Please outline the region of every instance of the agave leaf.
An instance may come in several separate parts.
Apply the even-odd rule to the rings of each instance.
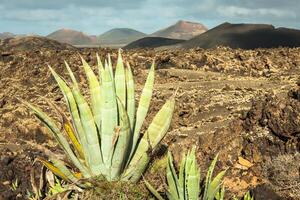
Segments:
[[[73,86],[77,88],[79,88],[78,84],[74,75],[70,67],[66,61],[64,61],[65,63],[65,65],[69,74],[70,77],[73,83]]]
[[[252,197],[249,191],[244,195],[243,200],[254,200],[254,197]]]
[[[69,180],[66,174],[65,174],[58,168],[48,161],[42,158],[37,158],[37,160],[41,162],[45,166],[52,172],[56,175],[63,179],[63,180],[67,181]]]
[[[154,118],[152,122],[148,128],[146,132],[141,139],[137,148],[125,172],[123,177],[126,181],[130,179],[133,182],[137,182],[141,176],[145,169],[148,163],[150,158],[148,154],[152,151],[163,138],[165,135],[170,125],[174,108],[175,100],[172,96],[163,106]]]
[[[127,99],[126,104],[127,102],[126,108],[128,115],[130,123],[130,127],[133,134],[133,132],[135,121],[135,92],[133,76],[131,68],[129,64],[130,63],[127,63],[126,74],[126,83],[127,95]]]
[[[114,129],[117,127],[118,123],[118,114],[116,97],[113,81],[110,75],[109,69],[107,68],[103,71],[102,78],[102,83],[101,87],[102,91],[101,104],[102,123],[101,128],[101,147],[103,158],[103,160],[107,168],[110,168],[111,156],[112,155],[111,150],[113,150],[113,145]]]
[[[146,116],[149,108],[150,102],[152,96],[154,80],[154,61],[153,63],[150,70],[144,87],[142,91],[138,107],[136,115],[135,128],[134,126],[133,142],[131,152],[131,156],[129,157],[132,157],[134,152],[136,149],[137,143],[140,136],[140,131]]]
[[[84,154],[81,146],[76,137],[74,133],[74,131],[70,122],[66,122],[65,124],[64,122],[64,129],[71,141],[77,153],[81,159],[84,159]]]
[[[99,137],[94,119],[93,115],[90,108],[88,104],[84,98],[81,94],[78,88],[72,88],[72,92],[76,101],[80,115],[80,117],[82,124],[84,130],[86,134],[86,138],[88,146],[88,155],[94,155],[88,158],[90,159],[87,159],[88,164],[91,170],[94,175],[99,175],[101,172],[101,166],[103,162],[102,161],[102,157],[100,148],[99,143]]]
[[[94,118],[96,124],[99,131],[102,129],[100,129],[101,125],[101,108],[100,110],[101,104],[101,92],[100,85],[96,76],[91,68],[87,62],[81,57],[83,66],[84,69],[89,83],[89,87],[91,96],[91,105]]]
[[[104,69],[106,70],[110,70],[108,68],[108,63],[106,58],[104,64]]]
[[[168,198],[168,200],[179,200],[176,198],[173,197],[175,196],[172,196],[167,190],[166,194]]]
[[[162,196],[157,192],[159,191],[156,191],[152,185],[147,181],[144,179],[144,182],[147,188],[154,196],[155,197],[159,200],[164,200]]]
[[[111,56],[108,52],[107,58],[108,60],[108,65],[107,66],[109,70],[110,75],[113,82],[114,84],[114,78],[112,65]]]
[[[121,50],[119,48],[118,57],[115,74],[115,84],[116,94],[117,96],[121,101],[124,107],[126,106],[126,86],[125,75],[125,71],[123,62],[121,54]]]
[[[51,118],[42,111],[27,102],[24,102],[24,104],[28,106],[35,114],[47,127],[53,134],[56,139],[61,146],[64,150],[67,155],[74,164],[86,177],[90,177],[90,175],[87,169],[82,164],[78,158],[77,158],[69,145],[68,141],[66,140],[60,130],[51,119]]]
[[[209,167],[209,169],[208,169],[205,181],[205,186],[204,197],[202,198],[207,199],[208,195],[208,193],[209,185],[210,185],[213,173],[218,157],[218,153],[216,156]]]
[[[98,54],[99,53],[96,53],[97,63],[99,76],[99,80],[100,86],[102,84],[101,75],[103,73],[104,69],[102,62]]]
[[[120,114],[120,122],[119,126],[121,127],[120,133],[114,149],[113,158],[112,156],[111,173],[111,179],[114,180],[120,176],[122,169],[123,171],[124,165],[126,160],[125,159],[128,151],[130,138],[130,128],[128,116],[124,107],[120,99],[118,99],[118,107]]]
[[[155,116],[153,119],[146,132],[143,136],[141,140],[144,141],[148,138],[150,143],[149,145],[154,149],[164,137],[166,133],[170,126],[174,109],[175,104],[175,100],[173,96],[170,99],[166,101],[166,102]]]
[[[169,151],[168,154],[168,158],[167,173],[166,178],[167,176],[168,188],[169,195],[173,197],[173,199],[180,199],[179,191],[179,187],[178,178],[174,167],[172,154]]]
[[[75,99],[71,90],[67,85],[53,69],[49,66],[49,68],[53,76],[57,82],[63,94],[72,117],[74,126],[76,131],[75,131],[77,138],[78,138],[83,150],[84,156],[87,160],[89,158],[88,149],[88,147],[84,130],[82,126],[81,121],[77,107],[77,105]],[[78,85],[73,74],[67,64],[67,68],[70,73],[71,78],[75,81],[74,85]]]
[[[190,159],[190,166],[187,168],[186,169],[188,170],[186,174],[187,178],[186,182],[186,186],[189,200],[196,200],[199,198],[200,190],[200,173],[199,169],[197,165],[195,153],[195,148],[194,146],[192,150],[189,154],[187,160]]]
[[[186,161],[186,157],[184,153],[183,154],[181,160],[179,171],[179,178],[178,183],[179,183],[178,187],[179,189],[179,193],[180,199],[187,199],[186,186],[185,188],[186,184],[185,185],[186,179],[185,169]]]
[[[54,104],[47,99],[43,97],[42,97],[47,103],[50,107],[51,107],[62,117],[62,121],[63,127],[69,140],[70,140],[72,144],[75,149],[75,151],[76,155],[80,157],[80,159],[85,160],[82,148],[74,132],[74,130],[71,123],[68,119],[66,115]]]
[[[226,170],[225,170],[221,172],[213,179],[213,181],[209,184],[207,192],[207,200],[214,200],[214,199],[216,195],[219,191],[222,183],[222,179],[224,176],[226,172]]]
[[[221,190],[218,192],[217,193],[215,197],[216,200],[224,200],[225,190],[224,186],[222,186]]]
[[[57,159],[52,158],[50,159],[54,166],[58,168],[63,174],[65,174],[68,179],[69,180],[74,183],[76,183],[78,180],[74,174],[74,173],[69,170],[65,165],[64,162]]]

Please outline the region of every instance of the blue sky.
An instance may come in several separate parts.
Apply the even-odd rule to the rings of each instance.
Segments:
[[[79,30],[89,34],[93,34],[98,35],[112,28],[119,27],[124,27],[133,28],[143,32],[150,33],[174,23],[179,20],[186,20],[199,22],[210,28],[226,21],[234,23],[263,23],[300,29],[300,0],[199,0],[131,0],[127,1],[121,0],[0,0],[0,32],[27,33],[33,33],[46,35],[60,28],[69,28]]]

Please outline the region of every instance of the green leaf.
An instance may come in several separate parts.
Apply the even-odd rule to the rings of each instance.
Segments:
[[[215,197],[216,200],[224,200],[225,190],[224,185],[219,192],[218,191]]]
[[[100,85],[96,76],[91,68],[85,60],[81,57],[82,62],[83,66],[85,72],[89,83],[89,87],[91,98],[91,103],[92,111],[96,125],[97,125],[98,131],[102,130],[101,129],[101,92]]]
[[[54,166],[58,168],[62,173],[66,175],[66,176],[71,182],[76,183],[78,180],[74,174],[66,167],[64,162],[54,158],[52,158],[50,159]]]
[[[67,85],[53,69],[49,66],[49,68],[53,76],[57,82],[62,92],[67,103],[68,108],[72,118],[72,122],[75,128],[75,133],[83,149],[84,156],[87,161],[89,159],[88,148],[88,147],[84,130],[82,126],[81,121],[77,107],[77,104],[71,90]],[[73,74],[68,65],[67,63],[66,66],[70,74],[70,75],[74,82],[76,88],[77,83],[75,78]]]
[[[164,200],[162,196],[157,192],[149,182],[144,179],[144,182],[148,190],[159,200]]]
[[[127,62],[127,67],[125,71],[126,71],[126,80],[127,98],[127,103],[126,108],[128,115],[130,123],[131,131],[133,133],[135,121],[135,92],[133,76],[130,65]]]
[[[172,153],[168,152],[168,157],[167,174],[168,191],[170,195],[174,199],[180,199],[179,190],[179,186],[178,179],[173,163]]]
[[[136,119],[135,123],[133,139],[133,143],[131,151],[131,158],[136,148],[137,143],[140,136],[140,131],[146,116],[149,108],[150,102],[152,96],[154,80],[154,61],[149,72],[145,85],[141,94],[141,95],[137,111],[136,115]]]
[[[190,166],[186,166],[186,186],[189,200],[195,200],[199,199],[200,189],[200,171],[197,164],[195,152],[195,147],[193,147],[191,153],[190,151],[187,157],[187,159],[186,163]]]
[[[125,75],[125,71],[123,62],[121,54],[121,50],[119,49],[118,57],[115,74],[115,84],[116,94],[117,96],[121,101],[124,107],[126,106],[126,86]]]
[[[219,191],[222,183],[222,180],[226,172],[225,170],[221,172],[213,179],[213,181],[209,184],[208,189],[207,196],[207,200],[214,200],[214,199],[216,195]]]
[[[46,126],[51,132],[63,149],[67,155],[77,168],[83,173],[85,177],[90,177],[90,175],[88,171],[85,167],[75,155],[70,146],[68,142],[64,137],[60,130],[55,124],[49,116],[44,113],[44,112],[27,102],[25,102],[23,103],[32,110],[35,114]]]
[[[78,84],[74,75],[70,67],[66,61],[65,62],[64,60],[65,64],[66,67],[70,77],[73,83],[73,87],[79,88]]]
[[[101,172],[102,158],[101,152],[99,144],[99,138],[96,126],[92,112],[88,104],[78,89],[79,88],[72,88],[72,92],[76,101],[78,108],[83,128],[86,134],[86,136],[88,148],[89,155],[91,155],[87,161],[89,166],[91,170],[94,175],[100,175]]]
[[[113,144],[114,130],[117,127],[118,123],[118,113],[116,97],[113,81],[110,75],[109,69],[107,67],[102,75],[102,83],[101,87],[102,91],[102,95],[101,100],[102,98],[101,107],[102,120],[101,131],[101,147],[103,158],[103,160],[108,170],[110,168],[111,158],[113,148]]]
[[[206,176],[205,185],[204,197],[202,198],[207,199],[208,197],[208,192],[209,186],[211,182],[212,177],[215,166],[218,159],[218,153],[212,162],[209,168]]]
[[[120,175],[124,167],[126,160],[126,155],[128,155],[128,153],[130,142],[130,128],[128,116],[124,107],[121,101],[121,100],[118,99],[118,107],[120,116],[120,125],[119,123],[120,130],[119,134],[114,150],[111,167],[111,179],[113,180],[117,179]]]
[[[179,187],[179,193],[180,199],[187,199],[186,186],[186,176],[185,169],[186,161],[186,157],[184,153],[183,154],[181,160],[179,171],[179,178],[178,182],[179,184],[178,189]]]
[[[108,52],[107,58],[108,56],[108,63],[107,67],[108,67],[111,78],[114,84],[114,79],[113,72],[112,63],[110,54]]]
[[[170,125],[174,109],[175,101],[174,97],[171,97],[163,106],[160,110],[155,116],[152,122],[148,128],[146,132],[141,139],[135,152],[123,176],[124,180],[129,180],[133,182],[137,182],[140,178],[146,167],[148,163],[150,158],[148,154],[150,151],[150,154],[157,145],[164,137]]]
[[[98,74],[99,78],[99,80],[100,86],[102,84],[101,75],[103,73],[104,69],[103,65],[99,56],[97,52],[96,56],[97,60],[98,72],[99,76]]]
[[[252,197],[249,191],[244,195],[243,200],[254,200],[254,197]]]

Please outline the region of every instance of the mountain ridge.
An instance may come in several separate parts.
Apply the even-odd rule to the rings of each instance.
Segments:
[[[186,48],[194,48],[198,47],[203,48],[214,48],[218,46],[227,46],[233,48],[249,49],[262,48],[274,48],[282,46],[287,47],[295,47],[300,46],[300,30],[281,27],[277,28],[270,24],[247,24],[245,23],[233,24],[225,22],[209,30],[208,31],[180,44],[179,47]]]
[[[146,38],[142,38],[131,43],[130,43],[123,48],[126,49],[143,48],[154,48],[163,46],[174,45],[185,41],[186,40],[175,39],[159,37],[144,37]]]
[[[47,35],[46,37],[57,41],[60,42],[69,44],[74,45],[87,45],[94,44],[96,41],[90,36],[80,31],[75,30],[66,28],[62,28],[62,29],[57,30]]]
[[[180,20],[175,23],[165,28],[159,30],[149,35],[152,37],[161,37],[175,39],[180,39],[187,40],[192,38],[207,31],[208,29],[202,24],[197,22],[193,22],[181,20]]]
[[[144,37],[148,35],[144,33],[130,28],[114,28],[105,32],[98,36],[97,35],[97,40],[99,44],[127,44],[134,41]]]

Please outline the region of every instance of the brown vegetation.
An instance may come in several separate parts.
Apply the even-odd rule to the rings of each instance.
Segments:
[[[176,107],[171,128],[158,153],[157,158],[164,153],[166,148],[173,152],[175,161],[179,160],[181,153],[193,144],[198,146],[197,157],[203,173],[216,154],[220,151],[220,160],[217,165],[217,171],[222,169],[229,168],[225,179],[225,186],[228,191],[228,197],[233,194],[242,195],[247,189],[252,189],[257,199],[267,199],[268,195],[275,199],[299,199],[299,164],[300,158],[298,154],[299,148],[299,91],[297,84],[300,73],[299,48],[258,49],[254,50],[234,50],[227,48],[218,48],[207,50],[200,49],[182,50],[166,50],[162,51],[148,50],[132,50],[124,52],[124,59],[130,63],[133,69],[138,92],[142,89],[147,71],[154,57],[157,64],[156,82],[154,95],[147,124],[166,99],[178,88]],[[80,81],[82,86],[86,87],[83,70],[80,65],[79,53],[94,67],[96,63],[95,52],[103,56],[110,52],[115,61],[118,52],[110,49],[83,49],[67,48],[60,46],[53,48],[46,42],[34,50],[19,48],[13,43],[0,46],[0,150],[0,192],[3,199],[23,199],[26,194],[26,189],[31,190],[29,174],[32,167],[33,160],[39,155],[47,155],[50,149],[58,155],[61,153],[53,139],[48,132],[17,99],[18,98],[32,102],[50,113],[55,114],[45,103],[42,97],[46,97],[60,106],[64,106],[64,102],[56,84],[47,67],[47,63],[65,77],[67,72],[63,65],[64,59],[68,62]],[[146,177],[158,188],[164,180],[159,172],[164,174],[164,170],[158,169],[147,171]],[[9,186],[17,179],[21,182],[16,191],[12,191]],[[34,166],[39,169],[39,165]]]

